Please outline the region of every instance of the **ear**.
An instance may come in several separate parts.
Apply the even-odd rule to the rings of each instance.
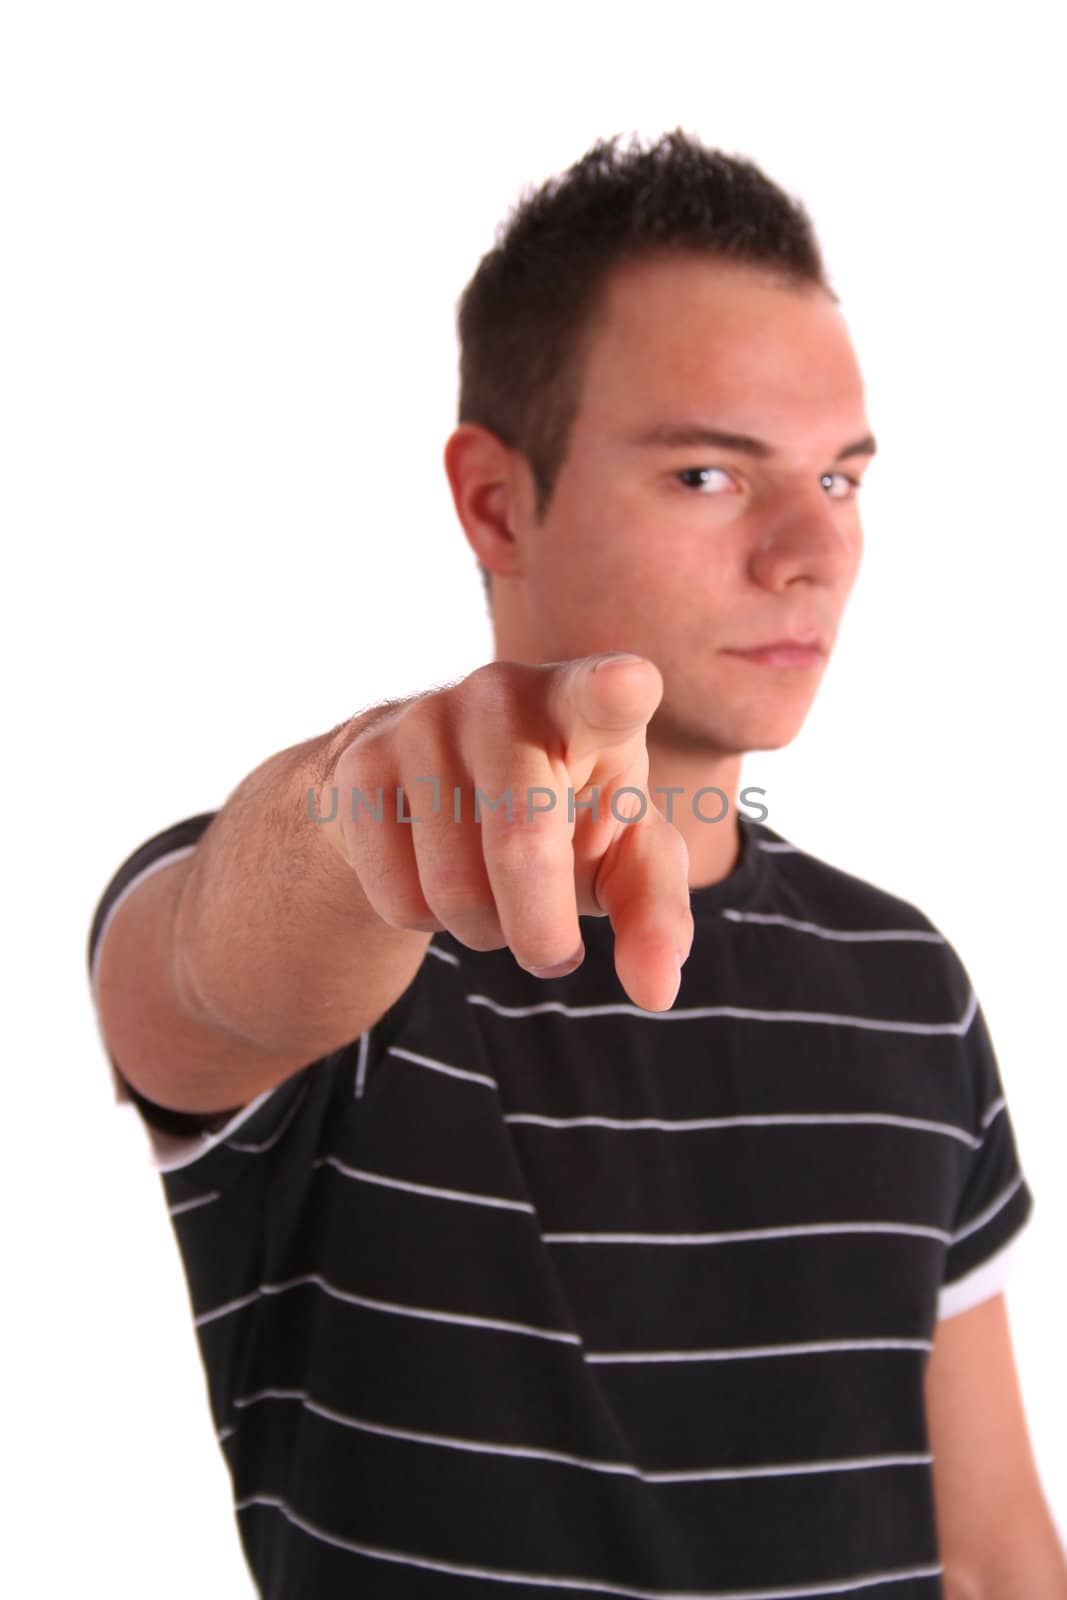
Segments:
[[[524,534],[534,520],[534,490],[532,474],[524,457],[489,430],[475,423],[461,423],[450,436],[444,449],[444,463],[456,512],[479,563],[492,573],[504,576],[520,576],[523,570]]]

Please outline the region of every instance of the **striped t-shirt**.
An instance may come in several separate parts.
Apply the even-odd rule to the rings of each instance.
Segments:
[[[961,958],[919,909],[805,852],[741,814],[742,854],[724,881],[691,892],[696,935],[673,1009],[656,1015],[631,1005],[615,973],[609,919],[582,917],[586,960],[572,975],[543,982],[522,971],[507,949],[480,954],[437,932],[411,985],[373,1029],[237,1111],[208,1121],[166,1112],[122,1088],[144,1114],[184,1266],[214,1424],[231,1476],[240,1538],[254,1581],[268,1600],[544,1600],[547,1595],[733,1600],[862,1595],[865,1600],[931,1600],[943,1594],[922,1381],[937,1322],[1000,1291],[1032,1205],[986,1025]],[[116,906],[144,874],[194,848],[211,812],[155,836],[118,869],[92,921],[90,967]]]

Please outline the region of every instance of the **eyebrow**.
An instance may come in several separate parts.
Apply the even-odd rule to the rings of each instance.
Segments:
[[[709,447],[730,450],[762,459],[772,459],[776,453],[769,443],[751,436],[693,424],[661,424],[629,436],[627,442],[642,447]],[[873,456],[878,446],[872,434],[868,435],[845,446],[833,458],[838,461],[861,455]]]

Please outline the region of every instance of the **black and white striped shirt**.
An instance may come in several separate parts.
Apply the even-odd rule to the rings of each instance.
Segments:
[[[504,950],[478,954],[439,932],[410,987],[373,1029],[217,1124],[162,1111],[138,1096],[182,1256],[215,1426],[231,1474],[240,1536],[253,1578],[268,1599],[545,1600],[545,1595],[734,1600],[861,1595],[867,1600],[932,1600],[942,1592],[922,1383],[936,1323],[1001,1290],[1032,1206],[985,1021],[960,958],[919,909],[804,852],[741,814],[742,856],[726,880],[691,893],[696,936],[673,1010],[653,1015],[630,1004],[615,973],[609,920],[582,918],[586,961],[569,977],[537,981]],[[90,971],[111,914],[143,875],[194,847],[210,812],[152,838],[117,871],[92,921]]]

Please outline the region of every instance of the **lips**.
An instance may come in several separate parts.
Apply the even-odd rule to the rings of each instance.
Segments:
[[[827,652],[821,638],[812,634],[795,635],[785,638],[775,638],[765,645],[748,645],[742,650],[724,650],[725,656],[734,656],[754,667],[778,667],[785,670],[808,669],[821,666]]]
[[[820,654],[826,654],[826,645],[823,639],[815,634],[782,637],[775,640],[744,647],[728,647],[728,653],[741,654],[749,654],[768,651],[799,649],[815,650]]]

